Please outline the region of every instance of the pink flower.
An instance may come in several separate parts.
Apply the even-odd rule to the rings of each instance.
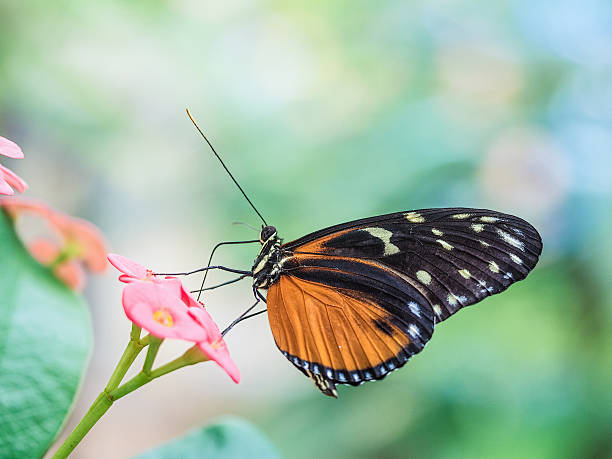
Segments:
[[[9,195],[13,195],[14,193],[13,188],[20,192],[24,192],[27,188],[27,183],[16,174],[9,169],[1,165],[0,166],[0,194]],[[5,138],[0,136],[0,154],[15,159],[20,159],[24,157],[23,153],[19,146],[13,142]]]
[[[91,272],[101,272],[105,270],[107,266],[106,249],[104,239],[98,228],[89,222],[85,220],[69,216],[59,212],[53,212],[50,217],[50,222],[56,229],[67,243],[75,250],[75,257],[80,258],[87,266]]]
[[[57,278],[58,278],[74,291],[82,291],[85,285],[86,275],[81,265],[75,260],[71,260],[61,261],[61,249],[58,244],[46,239],[38,238],[28,245],[28,249],[32,256],[41,264],[45,266],[52,266],[53,271]]]
[[[178,278],[156,276],[148,269],[136,262],[117,254],[108,254],[108,261],[123,274],[118,279],[128,284],[123,290],[122,302],[127,317],[134,323],[158,338],[175,338],[196,343],[199,349],[211,360],[215,361],[237,384],[240,379],[239,369],[230,357],[227,346],[220,333],[218,327],[201,303],[197,302],[187,291]]]
[[[175,289],[159,283],[135,281],[126,286],[123,291],[122,301],[126,315],[133,322],[153,335],[159,338],[176,338],[196,342],[207,339],[206,331],[189,314],[186,306],[177,295]]]
[[[238,367],[230,357],[229,351],[216,324],[208,313],[204,308],[189,308],[189,313],[201,326],[207,330],[207,340],[201,341],[197,343],[198,347],[212,360],[216,362],[219,366],[225,370],[235,383],[239,383],[240,379],[240,373]]]
[[[83,264],[92,272],[100,272],[106,268],[106,251],[103,236],[95,226],[84,220],[69,216],[53,209],[41,202],[24,198],[13,197],[0,199],[0,206],[11,218],[16,219],[24,213],[31,213],[46,220],[59,242],[52,242],[50,238],[39,239],[24,243],[34,258],[42,264],[51,267],[56,276],[74,290],[82,290],[85,284],[85,276],[83,268]]]

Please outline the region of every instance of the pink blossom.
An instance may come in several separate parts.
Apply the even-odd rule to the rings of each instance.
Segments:
[[[61,248],[57,243],[47,239],[39,238],[30,243],[27,248],[31,255],[41,264],[45,266],[51,266],[55,276],[63,282],[70,288],[75,291],[82,291],[85,285],[86,276],[81,264],[74,260],[69,260],[61,261]]]
[[[139,263],[117,254],[108,254],[108,261],[122,273],[119,280],[128,284],[123,291],[122,303],[127,316],[133,322],[158,338],[176,338],[196,343],[200,350],[211,360],[215,361],[237,384],[241,378],[238,368],[231,358],[226,344],[222,337],[217,325],[201,303],[196,301],[177,278],[157,276]]]
[[[107,268],[106,249],[104,239],[98,228],[89,222],[85,220],[69,216],[59,212],[53,212],[50,217],[50,222],[62,236],[66,242],[72,246],[76,252],[75,256],[83,260],[91,272],[102,272]]]
[[[105,244],[101,233],[95,226],[84,220],[69,216],[53,209],[41,202],[30,199],[18,197],[0,199],[0,206],[11,218],[16,219],[24,213],[33,214],[47,221],[49,225],[59,238],[59,242],[53,242],[49,239],[39,239],[24,243],[32,255],[32,256],[43,265],[50,266],[57,277],[63,281],[70,287],[76,290],[80,290],[84,287],[85,279],[82,263],[92,272],[98,272],[104,270],[107,264]]]
[[[1,165],[0,166],[0,194],[9,195],[14,195],[14,189],[20,192],[24,192],[27,188],[27,183],[16,174],[9,169]],[[20,159],[24,157],[23,153],[19,146],[13,142],[3,137],[0,137],[0,154],[15,159]]]
[[[136,281],[128,284],[123,291],[122,301],[126,315],[133,322],[153,335],[159,338],[176,338],[196,342],[207,338],[206,331],[189,314],[186,306],[176,294],[176,291],[163,284],[148,282]]]

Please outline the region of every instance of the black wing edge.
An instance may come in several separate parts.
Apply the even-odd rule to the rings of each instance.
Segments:
[[[540,253],[542,248],[542,242],[541,237],[535,228],[529,223],[523,219],[514,215],[505,213],[498,211],[487,209],[460,207],[455,207],[451,208],[428,208],[413,210],[409,210],[369,217],[335,225],[313,232],[292,241],[283,244],[283,248],[291,250],[320,238],[339,231],[368,224],[382,222],[399,218],[404,218],[407,213],[415,213],[431,217],[432,215],[439,218],[432,220],[427,220],[423,223],[433,223],[438,219],[458,213],[485,213],[502,218],[509,218],[516,222],[522,222],[526,228],[532,231],[539,241]]]

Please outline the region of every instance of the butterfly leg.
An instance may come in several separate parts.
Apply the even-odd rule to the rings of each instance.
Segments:
[[[247,276],[252,275],[252,271],[240,270],[226,267],[219,265],[214,266],[210,266],[186,272],[170,273],[154,273],[154,275],[163,276],[186,276],[194,274],[201,272],[217,269],[228,272],[247,275]]]
[[[243,274],[237,278],[218,284],[211,287],[201,288],[200,289],[191,291],[190,293],[200,293],[204,291],[213,290],[217,288],[237,282],[249,276],[248,274]]]
[[[236,324],[248,319],[262,314],[267,312],[267,308],[264,309],[250,314],[249,314],[241,318]]]
[[[261,300],[257,298],[256,302],[245,311],[237,318],[222,332],[222,336],[225,336],[226,333],[238,323],[247,315],[259,304]]]

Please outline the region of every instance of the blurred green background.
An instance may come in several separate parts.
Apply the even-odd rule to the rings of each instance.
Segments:
[[[612,4],[608,0],[394,1],[158,1],[58,2],[3,0],[0,4],[0,134],[21,144],[27,159],[9,165],[30,183],[29,196],[42,198],[64,211],[92,220],[105,232],[111,250],[140,261],[158,271],[186,270],[203,265],[215,241],[252,238],[256,233],[231,221],[260,223],[185,118],[184,107],[191,110],[267,220],[288,240],[328,225],[375,214],[433,206],[486,207],[521,215],[540,229],[545,245],[541,263],[527,280],[441,324],[425,351],[384,381],[340,390],[339,401],[325,398],[277,352],[264,316],[238,326],[227,339],[244,378],[237,387],[218,369],[203,364],[169,376],[117,403],[82,444],[74,457],[129,457],[222,414],[236,413],[257,423],[288,458],[612,457],[612,242],[609,233],[612,222]],[[86,295],[92,307],[96,337],[93,359],[69,428],[78,420],[108,378],[127,339],[129,325],[120,307],[120,286],[109,269],[108,275],[90,280]],[[249,281],[206,296],[210,311],[223,326],[251,303]],[[217,261],[248,269],[257,247],[224,248]],[[180,343],[166,343],[160,355],[169,359],[182,349]]]

